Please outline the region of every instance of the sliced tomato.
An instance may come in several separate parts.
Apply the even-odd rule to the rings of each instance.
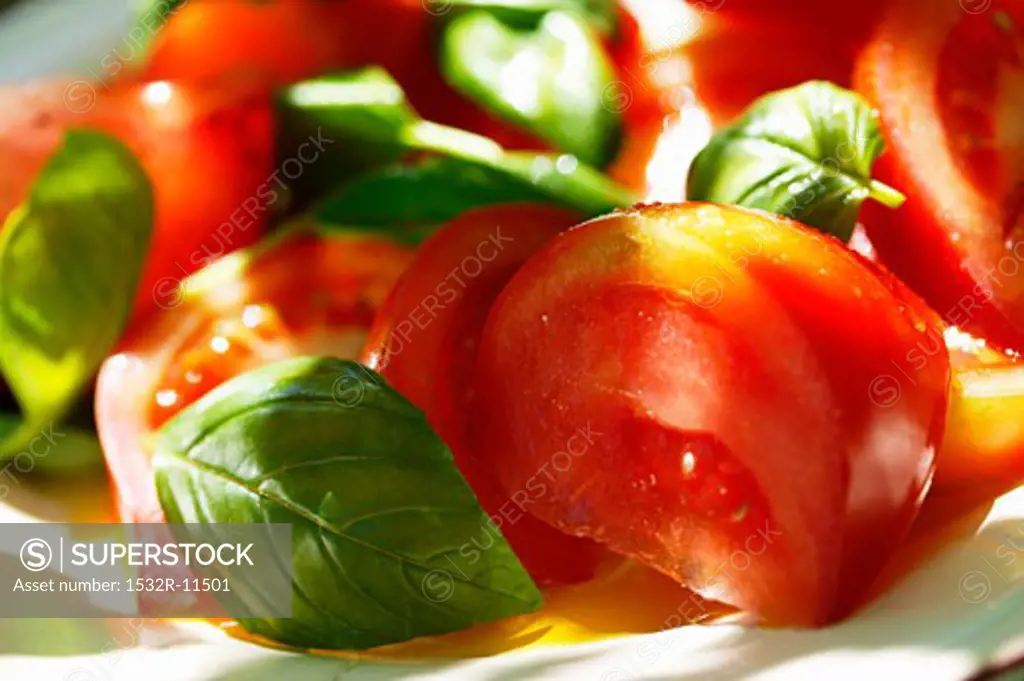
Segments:
[[[148,80],[237,76],[264,78],[275,84],[282,84],[355,62],[359,43],[343,32],[348,26],[328,21],[328,6],[338,3],[321,3],[310,0],[293,0],[285,2],[195,1],[180,7],[156,36],[146,60],[143,77]]]
[[[879,108],[882,129],[889,149],[876,166],[877,177],[908,195],[906,203],[895,211],[868,206],[863,220],[882,261],[926,298],[951,325],[964,328],[1009,349],[1024,349],[1024,119],[1020,114],[1024,101],[1024,4],[1008,0],[992,0],[982,12],[965,11],[963,3],[902,0],[892,3],[872,41],[859,59],[855,86]]]
[[[266,215],[279,191],[269,180],[274,159],[269,98],[249,87],[228,84],[182,85],[158,82],[140,86],[108,88],[80,80],[0,88],[5,113],[0,131],[0,220],[24,199],[34,179],[69,127],[96,128],[120,138],[138,156],[155,188],[156,223],[148,261],[141,280],[135,306],[136,314],[153,308],[161,290],[224,253],[257,241],[263,230]]]
[[[440,76],[435,45],[439,24],[448,8],[442,3],[417,0],[347,0],[343,2],[324,2],[320,0],[292,0],[285,2],[193,2],[180,8],[156,38],[141,74],[144,79],[221,78],[242,76],[257,79],[271,85],[280,85],[332,71],[375,65],[383,67],[403,86],[411,103],[424,118],[466,129],[491,137],[508,148],[543,149],[544,145],[534,137],[488,116],[476,105],[454,92]]]
[[[936,478],[936,486],[965,486],[988,480],[1003,480],[1011,483],[1024,478],[1024,421],[1019,417],[1024,411],[1024,364],[1015,356],[1009,356],[990,347],[984,341],[954,329],[946,331],[946,344],[949,349],[953,371],[948,415],[944,437],[939,451]]]
[[[642,207],[591,221],[557,237],[517,272],[491,309],[479,347],[473,419],[510,498],[566,532],[594,539],[663,572],[707,596],[744,608],[770,624],[821,625],[853,610],[911,525],[931,477],[935,444],[941,435],[949,370],[945,349],[926,355],[909,379],[895,371],[912,350],[933,341],[938,319],[925,308],[912,308],[839,243],[794,223],[760,213],[706,204]]]
[[[704,7],[711,12],[719,12],[724,16],[754,22],[775,21],[805,31],[827,36],[836,43],[860,44],[867,40],[889,0],[863,0],[839,3],[816,0],[686,0],[694,7]],[[968,4],[973,0],[965,0]]]
[[[154,522],[164,518],[154,488],[146,439],[169,418],[226,379],[264,363],[300,354],[322,354],[353,358],[362,345],[373,316],[410,258],[409,253],[388,241],[356,234],[320,235],[310,230],[303,230],[223,259],[184,282],[181,288],[166,292],[165,310],[131,327],[119,353],[106,360],[97,380],[96,409],[98,431],[116,491],[121,516],[127,521]]]
[[[387,382],[421,409],[452,451],[459,466],[482,503],[535,580],[541,583],[576,583],[592,577],[597,559],[596,545],[564,534],[523,512],[502,491],[495,476],[471,442],[470,430],[477,345],[489,308],[506,283],[526,259],[557,234],[577,222],[579,217],[558,208],[540,205],[518,204],[475,209],[452,221],[421,246],[407,272],[401,278],[375,324],[363,354],[363,362],[380,372]]]
[[[836,40],[833,35],[777,19],[756,19],[714,10],[711,3],[688,5],[678,0],[631,0],[623,3],[628,20],[623,25],[626,33],[615,53],[623,94],[609,104],[623,110],[627,127],[622,153],[608,172],[648,200],[678,201],[684,198],[686,178],[692,160],[708,142],[715,128],[728,124],[759,96],[813,79],[825,79],[845,86],[850,81],[856,50],[854,43]]]

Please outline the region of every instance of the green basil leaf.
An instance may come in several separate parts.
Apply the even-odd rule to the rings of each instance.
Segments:
[[[431,429],[423,414],[372,372],[350,361],[299,357],[258,369],[219,386],[164,426],[154,442],[154,465],[159,498],[169,521],[179,523],[292,523],[293,614],[292,618],[240,620],[249,631],[298,647],[361,649],[455,630],[538,609],[541,595],[502,536],[491,523],[455,465],[450,451]]]
[[[314,220],[323,225],[358,226],[387,232],[391,236],[408,243],[417,243],[430,234],[436,227],[457,217],[465,211],[479,206],[528,201],[550,201],[548,195],[534,185],[494,170],[451,158],[431,158],[412,164],[401,164],[384,168],[357,179],[323,201],[313,211]]]
[[[449,168],[470,166],[480,169],[494,184],[523,185],[522,192],[531,196],[535,193],[550,201],[590,216],[633,204],[637,200],[630,192],[572,155],[508,152],[490,138],[420,119],[405,101],[401,88],[381,70],[372,68],[339,76],[308,81],[291,86],[282,97],[284,116],[292,138],[318,136],[331,140],[323,159],[329,156],[360,160],[363,172],[388,165],[404,154],[420,152],[455,161]],[[317,193],[328,187],[333,189],[353,174],[329,162],[319,160],[305,175],[317,175]],[[394,195],[387,200],[396,205],[406,199]],[[434,180],[444,181],[439,175],[433,175]]]
[[[491,139],[427,121],[421,121],[406,128],[403,136],[410,148],[454,159],[493,171],[496,175],[532,186],[545,195],[549,201],[588,215],[597,215],[635,203],[637,199],[627,189],[616,183],[596,169],[581,162],[570,154],[553,154],[506,151]]]
[[[33,185],[26,203],[13,211],[0,233],[0,368],[25,417],[20,434],[27,437],[41,424],[60,418],[89,380],[102,359],[112,350],[125,326],[148,249],[153,222],[153,193],[146,176],[135,157],[118,141],[101,133],[70,130]],[[0,446],[2,452],[18,447],[18,436]]]
[[[472,12],[456,18],[446,28],[441,39],[441,67],[446,81],[455,89],[495,115],[531,131],[557,148],[572,154],[591,165],[602,166],[614,159],[621,137],[621,118],[607,104],[610,91],[616,87],[613,69],[598,38],[581,19],[567,12],[551,12],[545,15],[536,30],[515,29],[488,12]]]
[[[279,167],[303,145],[312,140],[323,152],[312,167],[304,168],[300,176],[292,179],[299,200],[333,188],[338,181],[396,161],[409,150],[400,140],[404,127],[419,121],[419,117],[406,100],[404,90],[384,71],[376,66],[298,82],[285,88],[279,98],[280,130],[278,144],[280,159]]]
[[[485,10],[510,23],[526,27],[535,27],[546,13],[557,11],[574,13],[586,19],[588,23],[603,34],[612,34],[615,30],[617,21],[615,0],[425,0],[424,7],[433,15],[444,15],[453,10]]]
[[[735,125],[717,134],[695,160],[688,180],[688,199],[705,200],[756,208],[787,216],[847,241],[852,232],[861,203],[869,197],[891,207],[898,207],[904,199],[900,193],[871,178],[871,167],[885,147],[877,122],[877,113],[857,94],[826,82],[811,82],[765,96],[755,102]]]

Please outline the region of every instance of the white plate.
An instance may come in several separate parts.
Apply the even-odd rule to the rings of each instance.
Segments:
[[[425,680],[458,678],[469,680],[558,679],[614,681],[769,679],[846,680],[884,679],[960,681],[990,663],[1024,656],[1024,486],[986,506],[944,521],[942,513],[929,512],[923,522],[933,530],[923,531],[903,551],[903,559],[923,549],[936,531],[965,535],[932,554],[869,607],[845,622],[819,631],[755,630],[728,625],[696,626],[581,645],[529,649],[486,658],[453,662],[389,663],[318,658],[270,650],[231,638],[206,623],[144,623],[128,620],[0,620],[0,679],[83,681],[272,681],[291,679],[311,681],[405,679]],[[81,516],[70,509],[110,504],[104,495],[83,491],[84,485],[69,481],[40,493],[29,473],[0,507],[0,522],[59,520]]]

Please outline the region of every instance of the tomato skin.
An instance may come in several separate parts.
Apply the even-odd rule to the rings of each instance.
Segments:
[[[283,2],[258,3],[236,2],[190,2],[171,16],[156,37],[150,49],[142,75],[145,80],[237,76],[266,78],[272,84],[281,84],[357,61],[351,37],[341,33],[345,26],[328,23],[325,10],[305,0]]]
[[[1006,349],[1024,349],[1024,276],[1018,275],[1024,247],[1018,236],[1004,229],[1007,216],[996,191],[973,184],[965,156],[958,157],[951,140],[958,131],[949,129],[943,111],[958,94],[940,86],[948,62],[943,55],[961,22],[991,22],[993,13],[1004,10],[1024,20],[1019,4],[997,2],[985,16],[972,15],[955,3],[934,4],[923,0],[904,0],[892,3],[873,38],[859,57],[854,80],[856,89],[877,106],[888,151],[876,163],[875,176],[906,194],[907,201],[896,211],[867,203],[863,219],[881,260],[928,301],[950,325],[961,327]],[[971,59],[992,65],[993,55],[972,53]],[[990,101],[985,107],[990,114],[996,103]]]
[[[362,361],[426,413],[428,420],[452,451],[456,462],[486,509],[532,576],[540,584],[562,584],[582,582],[592,577],[599,554],[595,544],[564,535],[525,513],[502,492],[492,471],[481,458],[470,433],[477,344],[492,302],[523,262],[552,238],[578,221],[578,216],[559,208],[543,205],[511,204],[471,210],[444,226],[418,249],[413,261],[381,309],[362,354]]]
[[[820,625],[850,612],[911,525],[932,473],[934,445],[941,433],[949,366],[943,346],[912,368],[914,382],[892,378],[893,364],[927,341],[938,320],[901,304],[887,286],[836,242],[788,221],[741,209],[692,203],[638,208],[594,220],[558,237],[520,269],[499,297],[488,318],[479,351],[477,416],[506,493],[532,489],[540,469],[555,470],[541,494],[528,494],[530,511],[567,532],[592,538],[668,574],[701,593],[744,608],[773,624]],[[721,569],[738,555],[745,560],[734,571]]]
[[[353,357],[361,346],[371,319],[410,258],[409,252],[387,241],[367,235],[339,234],[324,236],[299,231],[271,244],[235,254],[186,281],[182,293],[167,300],[164,310],[136,322],[129,330],[118,353],[107,359],[100,369],[96,391],[96,425],[117,496],[121,518],[131,522],[162,522],[163,514],[155,493],[147,443],[154,430],[177,411],[229,377],[271,361],[306,353]],[[274,323],[251,329],[258,335],[242,354],[229,348],[208,348],[210,337],[228,337],[222,328],[243,320],[248,328],[247,310],[264,310]],[[178,376],[184,371],[213,376],[167,410],[160,410],[156,397],[163,389],[181,386]]]
[[[4,216],[23,200],[33,181],[70,126],[95,128],[116,136],[138,156],[154,187],[156,219],[148,261],[140,282],[133,313],[137,316],[160,304],[161,292],[171,289],[175,282],[226,252],[256,242],[262,232],[270,201],[253,198],[272,172],[272,118],[268,96],[244,84],[155,84],[106,88],[80,81],[72,83],[53,82],[0,89],[0,97],[7,105],[7,122],[0,130],[0,155],[4,167],[18,170],[0,178],[0,216]]]

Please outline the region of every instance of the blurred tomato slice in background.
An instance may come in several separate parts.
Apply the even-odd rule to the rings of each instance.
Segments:
[[[162,290],[173,289],[176,282],[222,254],[258,241],[272,203],[270,193],[257,199],[257,190],[270,178],[273,155],[272,116],[268,97],[258,90],[236,83],[182,85],[164,82],[110,87],[78,81],[54,82],[0,88],[4,113],[0,128],[0,216],[5,216],[24,199],[35,177],[63,138],[64,131],[73,127],[94,128],[118,137],[138,156],[155,189],[156,221],[149,257],[136,297],[135,315],[152,309]]]

